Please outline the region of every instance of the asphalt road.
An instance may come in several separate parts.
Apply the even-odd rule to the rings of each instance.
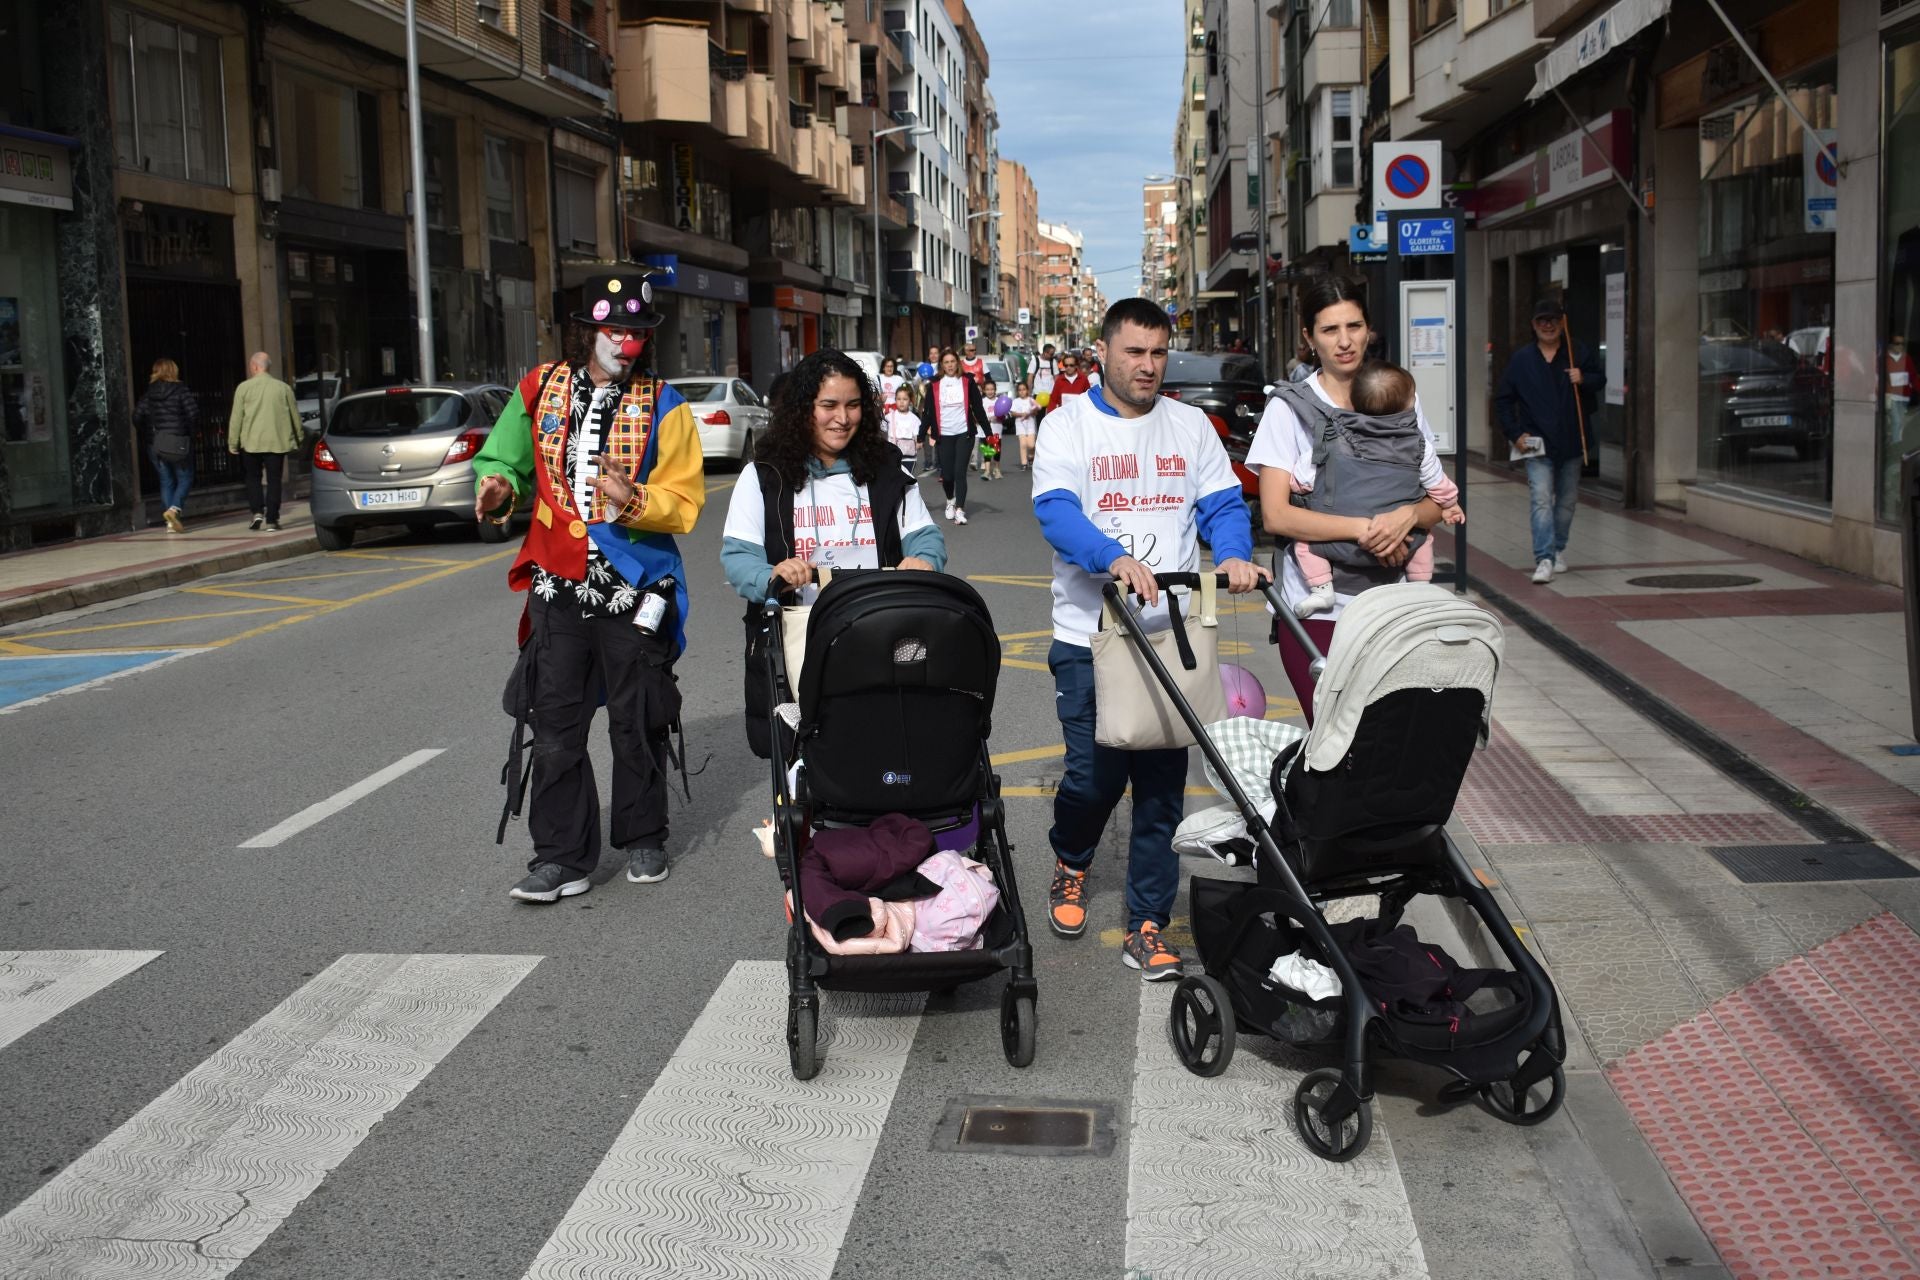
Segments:
[[[1040,1039],[1032,1068],[1008,1068],[998,1043],[998,979],[927,1000],[828,998],[823,1074],[801,1085],[786,1075],[779,882],[750,835],[770,807],[767,774],[741,733],[741,607],[717,569],[728,477],[713,476],[707,517],[685,544],[695,602],[681,678],[695,779],[673,818],[671,879],[636,887],[608,861],[594,892],[545,908],[506,898],[527,857],[524,824],[493,844],[508,724],[498,705],[521,601],[503,583],[510,551],[461,536],[380,540],[0,632],[0,653],[93,655],[53,685],[154,663],[0,711],[0,817],[0,1196],[0,1271],[9,1276],[516,1277],[521,1275],[942,1277],[1654,1275],[1601,1163],[1624,1159],[1564,1114],[1533,1131],[1432,1104],[1433,1078],[1386,1071],[1373,1147],[1352,1166],[1306,1156],[1287,1120],[1298,1063],[1248,1042],[1225,1077],[1201,1082],[1168,1065],[1164,986],[1148,990],[1119,960],[1121,844],[1110,838],[1095,869],[1089,935],[1066,943],[1044,930],[1049,789],[1061,762],[1047,671],[1048,565],[1021,476],[974,488],[968,527],[948,530],[953,563],[986,597],[1006,646],[991,746],[1011,795],[1011,832],[1038,953]],[[970,1095],[1093,1104],[1111,1127],[1105,1153],[1025,1157],[944,1150],[937,1131],[951,1101]],[[1225,641],[1279,694],[1285,684],[1253,611],[1230,617]],[[407,770],[276,843],[259,837],[401,763]]]

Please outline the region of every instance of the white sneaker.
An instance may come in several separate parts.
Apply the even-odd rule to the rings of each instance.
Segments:
[[[1552,566],[1553,570],[1556,574],[1564,574],[1568,572],[1568,565],[1563,555],[1557,553],[1553,558]]]
[[[1532,582],[1536,584],[1545,584],[1551,581],[1555,566],[1553,559],[1543,559],[1537,562],[1535,569],[1532,575]]]
[[[952,500],[946,501],[944,514],[946,519],[950,521],[954,520],[956,509],[955,503]]]
[[[962,525],[969,523],[964,509],[955,508],[952,514],[952,519],[955,524]]]
[[[1294,606],[1293,611],[1297,618],[1306,619],[1329,610],[1334,606],[1334,587],[1330,581],[1309,588],[1307,595]]]

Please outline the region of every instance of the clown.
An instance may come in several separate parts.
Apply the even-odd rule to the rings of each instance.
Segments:
[[[527,874],[509,893],[521,901],[549,903],[590,890],[600,853],[600,803],[586,740],[603,685],[613,754],[610,842],[627,856],[629,882],[652,883],[667,877],[667,741],[681,708],[672,668],[683,647],[688,599],[683,565],[673,535],[691,531],[704,503],[703,460],[693,413],[673,388],[641,371],[650,331],[660,323],[645,274],[616,272],[590,277],[584,289],[584,310],[571,318],[589,328],[584,361],[546,364],[526,374],[475,459],[477,517],[500,525],[527,504],[533,517],[522,549],[508,573],[513,590],[530,592],[520,631],[532,659],[529,676],[534,734],[528,824],[534,847]]]

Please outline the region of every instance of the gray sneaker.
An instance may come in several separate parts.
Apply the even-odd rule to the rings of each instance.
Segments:
[[[510,897],[527,902],[552,903],[563,897],[586,893],[593,887],[590,877],[560,864],[549,862],[542,862],[535,865],[526,876],[510,890]]]
[[[654,883],[666,879],[670,873],[669,857],[664,847],[638,846],[629,851],[630,861],[626,876],[628,881],[634,883]]]

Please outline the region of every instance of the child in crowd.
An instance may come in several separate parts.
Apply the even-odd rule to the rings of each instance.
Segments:
[[[910,462],[917,458],[918,444],[922,430],[922,420],[913,410],[912,389],[904,385],[897,388],[887,414],[887,433],[904,458]]]
[[[980,473],[983,480],[1000,479],[998,444],[1004,430],[1010,404],[1010,397],[1000,393],[994,378],[986,377],[982,385],[983,406],[989,419],[989,430],[981,437],[980,454]],[[989,455],[989,440],[994,451]]]
[[[1413,377],[1405,369],[1384,361],[1368,361],[1355,373],[1351,386],[1352,411],[1370,417],[1388,417],[1408,413],[1415,409],[1416,389]],[[1307,619],[1333,607],[1335,600],[1332,564],[1303,541],[1293,543],[1293,553],[1310,590],[1294,609],[1296,616]],[[1423,468],[1420,480],[1427,494],[1441,509],[1444,523],[1457,526],[1465,522],[1457,485],[1447,478],[1430,452],[1431,469]],[[1408,559],[1405,577],[1408,582],[1430,582],[1433,576],[1434,540],[1430,533]],[[1294,492],[1310,492],[1312,487],[1294,480]]]
[[[1036,443],[1036,431],[1039,403],[1031,396],[1028,382],[1016,382],[1016,394],[1009,407],[1019,445],[1022,471],[1030,471]]]

